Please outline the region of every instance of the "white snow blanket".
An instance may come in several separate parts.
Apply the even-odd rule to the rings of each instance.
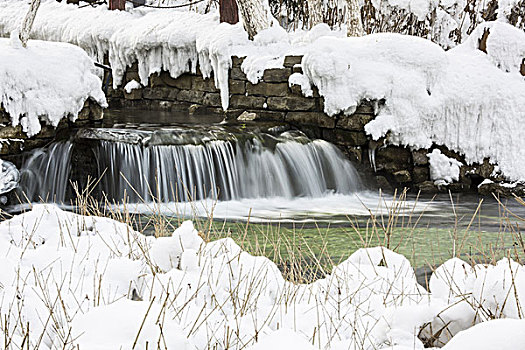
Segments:
[[[0,315],[3,319],[0,334],[15,349],[25,341],[32,348],[39,344],[39,349],[132,349],[160,348],[165,349],[239,349],[243,348],[264,349],[423,349],[423,341],[436,334],[435,346],[449,342],[446,349],[465,349],[462,344],[472,344],[472,350],[494,349],[493,344],[518,344],[517,350],[524,343],[522,306],[525,299],[525,267],[507,259],[502,260],[495,266],[471,266],[458,259],[452,259],[441,266],[430,279],[431,295],[417,284],[413,270],[406,258],[382,247],[360,249],[339,265],[325,278],[308,285],[293,284],[284,280],[276,265],[266,258],[245,253],[229,238],[205,244],[189,220],[185,222],[168,237],[145,237],[124,224],[106,218],[82,216],[63,211],[52,205],[35,205],[32,211],[0,223]],[[468,328],[492,318],[507,318],[494,324],[498,327]]]
[[[522,145],[521,135],[525,134],[525,78],[518,72],[525,54],[525,35],[523,31],[501,21],[482,24],[460,45],[448,51],[426,39],[394,34],[374,34],[359,38],[346,38],[343,31],[332,31],[325,25],[318,25],[311,30],[288,33],[280,27],[273,27],[258,34],[253,41],[249,41],[241,25],[219,24],[217,13],[204,14],[166,9],[158,10],[141,8],[128,11],[108,11],[104,6],[81,8],[52,1],[43,3],[34,24],[33,38],[68,42],[79,45],[100,62],[107,53],[112,67],[115,85],[119,85],[128,66],[138,60],[140,83],[145,86],[151,74],[164,70],[176,77],[186,72],[196,72],[198,66],[205,77],[214,77],[216,86],[220,88],[223,108],[229,108],[228,74],[232,55],[247,56],[241,67],[253,84],[261,79],[264,69],[281,66],[286,54],[305,54],[302,64],[304,75],[293,75],[291,83],[300,85],[306,95],[311,94],[311,86],[316,86],[325,100],[325,112],[332,115],[342,112],[351,114],[363,99],[386,100],[385,106],[377,111],[378,117],[366,126],[366,131],[375,139],[387,136],[389,142],[417,148],[429,148],[435,143],[465,155],[466,163],[481,162],[488,157],[510,181],[525,181],[525,149]],[[8,1],[0,4],[0,34],[7,35],[15,30],[26,8],[18,2]],[[476,49],[485,29],[490,30],[486,54]],[[425,1],[411,1],[400,7],[425,8]]]
[[[31,136],[37,134],[41,129],[41,121],[56,127],[62,118],[70,117],[74,121],[87,99],[91,98],[102,106],[106,106],[106,100],[101,88],[102,82],[96,74],[93,62],[83,50],[71,44],[30,40],[26,49],[22,46],[15,31],[10,39],[0,38],[0,103],[11,117],[13,126],[21,124],[24,132]]]

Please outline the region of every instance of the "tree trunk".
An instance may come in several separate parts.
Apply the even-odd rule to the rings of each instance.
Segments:
[[[40,5],[40,0],[32,0],[30,5],[29,10],[24,19],[19,36],[20,40],[22,43],[23,47],[26,47],[34,21],[37,12]]]
[[[232,24],[235,24],[239,22],[239,11],[237,5],[236,0],[219,0],[220,20],[220,22],[224,22]]]
[[[271,24],[269,18],[269,9],[263,2],[264,0],[239,0],[238,4],[243,22],[244,27],[251,41],[254,37],[258,32],[264,29],[269,28]]]
[[[125,6],[126,0],[109,0],[109,9],[112,10],[125,10]]]
[[[310,28],[311,28],[316,25],[324,22],[323,9],[323,5],[321,0],[308,0],[307,5],[308,3],[308,11]]]
[[[347,0],[347,8],[348,12],[347,19],[347,36],[352,37],[364,36],[364,31],[361,17],[361,13],[359,5],[357,0]]]

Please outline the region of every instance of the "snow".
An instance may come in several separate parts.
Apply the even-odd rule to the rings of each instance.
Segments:
[[[133,79],[125,85],[124,89],[128,94],[132,92],[132,91],[136,89],[140,89],[142,86],[140,83]]]
[[[308,97],[312,97],[313,95],[313,91],[309,80],[305,75],[298,73],[293,73],[289,78],[289,86],[292,87],[293,85],[297,85],[301,87],[301,91],[304,96]]]
[[[456,159],[450,158],[441,153],[441,151],[435,148],[431,153],[427,154],[429,159],[430,173],[430,178],[438,185],[446,185],[459,180],[460,168],[463,164]]]
[[[10,162],[0,159],[0,195],[9,192],[18,186],[20,176],[18,170],[15,165]]]
[[[515,71],[505,72],[494,65],[495,59],[471,47],[469,43],[445,52],[439,46],[421,38],[391,34],[376,34],[358,38],[322,38],[309,48],[302,61],[304,73],[325,99],[325,112],[332,116],[340,112],[352,113],[362,99],[377,100],[385,99],[385,105],[379,109],[377,117],[365,126],[365,131],[375,139],[387,136],[390,143],[410,146],[414,148],[429,148],[434,144],[446,146],[450,149],[464,155],[467,163],[482,162],[486,158],[498,165],[503,174],[511,181],[525,179],[525,165],[521,160],[525,155],[520,136],[525,130],[522,121],[525,117],[525,79]],[[512,42],[525,42],[525,33],[521,32]],[[495,40],[505,36],[495,36]],[[516,61],[507,59],[507,63]]]
[[[276,265],[267,258],[246,253],[230,238],[205,243],[190,221],[183,222],[169,237],[144,236],[124,224],[105,218],[79,215],[63,211],[52,205],[34,205],[32,210],[0,223],[0,314],[4,322],[0,332],[19,346],[23,342],[28,322],[30,348],[40,343],[39,349],[62,349],[65,342],[70,348],[113,349],[145,348],[161,341],[164,349],[248,348],[253,349],[335,349],[362,348],[387,349],[423,349],[423,340],[446,323],[449,328],[438,337],[441,345],[448,343],[445,349],[464,349],[466,344],[479,344],[472,349],[483,349],[499,339],[500,343],[513,342],[523,344],[523,320],[518,320],[525,297],[525,267],[505,258],[496,265],[477,265],[472,267],[459,259],[452,259],[441,266],[430,279],[431,294],[417,284],[413,270],[406,258],[383,247],[360,249],[332,270],[329,275],[310,284],[297,284],[285,281]],[[499,321],[488,321],[493,317],[506,319]]]
[[[487,350],[497,349],[502,350],[516,350],[525,348],[525,320],[505,319],[498,319],[485,322],[461,332],[448,343],[443,349],[446,350],[462,350],[466,349]]]
[[[74,121],[87,99],[91,98],[102,106],[106,106],[106,100],[101,88],[101,80],[95,75],[93,63],[83,50],[70,44],[45,42],[32,40],[28,44],[28,48],[22,48],[16,30],[10,39],[0,38],[0,103],[11,117],[13,126],[21,125],[23,130],[29,137],[37,134],[41,129],[41,122],[54,126],[63,118],[68,117]]]

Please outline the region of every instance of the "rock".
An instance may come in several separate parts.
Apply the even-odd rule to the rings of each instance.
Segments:
[[[240,94],[244,95],[246,93],[245,82],[240,80],[231,80],[230,78],[229,83],[229,93],[232,94]]]
[[[155,74],[150,77],[150,87],[174,87],[180,89],[188,90],[192,89],[192,76],[188,74],[181,75],[177,78],[172,78],[168,72],[163,71],[159,74]]]
[[[356,163],[361,163],[362,161],[362,151],[361,147],[357,146],[358,147],[348,147],[345,149],[345,153],[346,153],[349,160]]]
[[[286,115],[285,120],[291,123],[303,125],[309,125],[328,128],[335,128],[335,119],[323,113],[317,112],[288,112]],[[271,108],[269,103],[269,107]]]
[[[421,183],[430,180],[429,175],[429,169],[428,167],[424,167],[416,166],[413,170],[413,179],[414,183]]]
[[[281,82],[287,83],[288,79],[291,74],[291,69],[289,68],[274,68],[270,69],[266,69],[263,74],[263,81],[266,82],[280,83]]]
[[[267,105],[268,109],[272,110],[295,111],[311,111],[316,108],[316,104],[315,100],[310,98],[298,97],[291,96],[289,97],[269,97],[267,101]]]
[[[412,178],[409,171],[405,170],[399,170],[401,171],[394,172],[393,175],[396,181],[401,184],[406,184],[412,182]]]
[[[433,181],[425,181],[421,183],[415,185],[416,189],[417,189],[422,193],[432,194],[437,193],[439,192],[439,188],[435,185]]]
[[[221,97],[219,93],[205,93],[204,95],[203,104],[207,106],[219,107],[222,106]]]
[[[250,109],[262,109],[266,101],[266,98],[262,97],[251,96],[239,95],[233,95],[230,99],[230,104],[231,108]]]
[[[292,73],[296,73],[303,74],[303,70],[301,65],[294,65],[292,69]]]
[[[420,149],[416,150],[413,150],[412,153],[412,157],[414,165],[427,165],[428,163],[428,158],[427,154],[429,153],[429,150],[425,149]]]
[[[142,94],[143,98],[147,99],[156,100],[174,100],[178,97],[177,92],[179,91],[168,87],[158,87],[154,88],[146,88],[142,89]]]
[[[235,67],[240,67],[245,59],[247,57],[244,57],[232,56],[232,66]]]
[[[291,68],[295,66],[295,65],[299,65],[303,62],[302,61],[303,56],[298,56],[292,55],[290,56],[286,56],[284,60],[283,66],[286,68]]]
[[[209,78],[208,79],[204,79],[200,76],[193,76],[192,89],[195,90],[207,92],[219,92],[219,90],[215,87],[215,83],[213,79]]]
[[[141,88],[137,89],[135,89],[131,90],[128,94],[125,90],[124,93],[124,98],[128,100],[138,100],[142,99],[143,95],[143,89]]]
[[[355,130],[359,131],[363,130],[365,125],[373,119],[373,116],[368,114],[355,113],[351,115],[343,115],[338,119],[337,123],[337,127],[344,129],[351,130]]]
[[[237,119],[239,121],[252,121],[258,119],[257,113],[244,111]]]
[[[257,111],[249,111],[257,114],[257,119],[263,121],[279,121],[281,122],[285,120],[285,116],[286,114],[285,112],[281,112],[264,110],[259,110]]]
[[[362,101],[360,105],[358,105],[355,112],[354,113],[362,114],[366,114],[375,115],[374,108],[374,103],[371,101]]]
[[[379,175],[375,177],[379,188],[383,190],[384,191],[389,191],[393,189],[391,185],[388,181],[384,176]]]
[[[409,169],[410,165],[410,152],[406,148],[397,146],[388,146],[383,148],[379,148],[376,153],[376,166],[377,170],[385,170],[389,172],[396,172],[396,171]]]
[[[271,96],[279,96],[277,97],[287,96],[289,91],[288,84],[286,83],[269,83],[261,82],[255,85],[248,82],[246,85],[246,91],[248,95]]]
[[[177,96],[176,100],[179,101],[194,103],[203,104],[204,92],[200,91],[186,90],[180,90]]]
[[[245,74],[241,69],[240,67],[233,67],[230,71],[229,77],[233,80],[243,80],[243,81],[247,80],[247,78]]]

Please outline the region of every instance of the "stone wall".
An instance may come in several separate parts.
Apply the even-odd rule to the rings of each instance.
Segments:
[[[11,161],[20,167],[21,163],[21,153],[44,146],[58,138],[68,138],[72,130],[84,126],[92,126],[101,121],[103,117],[103,110],[97,103],[87,100],[77,119],[74,123],[67,119],[62,119],[56,128],[48,125],[43,125],[40,133],[32,137],[28,137],[22,130],[20,125],[12,127],[10,117],[1,105],[0,107],[0,158]]]
[[[364,131],[364,125],[375,117],[374,106],[383,103],[379,101],[363,101],[352,116],[340,114],[330,117],[323,112],[324,101],[315,89],[312,98],[303,97],[299,86],[289,87],[288,78],[293,72],[301,72],[301,56],[287,56],[284,61],[284,68],[266,70],[260,83],[254,85],[249,82],[241,69],[243,58],[232,57],[233,64],[229,76],[230,103],[228,111],[222,111],[219,90],[215,87],[213,79],[203,79],[200,74],[185,74],[175,79],[165,72],[151,76],[148,86],[126,93],[123,88],[125,84],[133,80],[140,81],[135,64],[127,70],[121,89],[107,91],[111,108],[130,107],[179,111],[187,111],[191,114],[221,114],[230,121],[236,119],[242,122],[270,122],[289,125],[305,132],[308,136],[327,140],[338,146],[357,167],[369,184],[388,190],[405,188],[426,193],[445,191],[459,192],[478,191],[478,185],[486,178],[502,181],[492,176],[493,167],[487,160],[482,164],[462,167],[459,181],[446,187],[438,187],[431,181],[427,154],[431,149],[412,150],[407,148],[385,144],[384,140],[374,141]],[[446,155],[464,162],[462,156],[443,147],[435,146]],[[483,192],[488,187],[482,187]]]

